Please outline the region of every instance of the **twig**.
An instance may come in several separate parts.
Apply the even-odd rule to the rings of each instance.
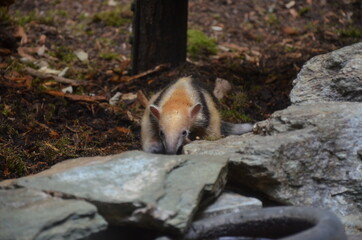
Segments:
[[[167,64],[160,64],[154,68],[141,73],[135,75],[130,77],[126,77],[124,81],[116,86],[112,89],[112,92],[115,91],[123,86],[128,83],[134,80],[148,75],[162,70],[169,67],[171,65]]]
[[[95,96],[77,95],[64,93],[59,91],[48,90],[44,92],[46,93],[53,96],[64,97],[71,100],[75,101],[94,102],[102,102],[107,101],[107,98],[104,96]]]
[[[84,85],[88,85],[89,84],[85,81],[81,80],[74,80],[62,77],[61,77],[46,73],[43,73],[29,67],[26,67],[24,70],[29,74],[36,77],[43,79],[51,78],[58,82],[68,84],[74,86]]]
[[[159,71],[168,67],[169,67],[169,64],[161,64],[159,65],[154,68],[141,73],[135,75],[128,78],[127,78],[126,82],[130,82],[131,81],[145,76]]]

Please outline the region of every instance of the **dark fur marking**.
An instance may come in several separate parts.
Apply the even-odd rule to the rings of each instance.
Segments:
[[[203,88],[201,87],[199,82],[193,79],[192,79],[191,83],[193,88],[195,89],[198,95],[199,100],[202,106],[202,112],[204,116],[203,120],[201,121],[196,122],[196,125],[199,126],[207,128],[209,126],[210,122],[210,111],[206,101],[205,94],[207,94],[207,91]]]
[[[153,103],[154,105],[159,106],[159,104],[165,93],[170,87],[176,83],[179,79],[175,79],[164,88],[162,89],[160,94],[159,95],[155,100]]]
[[[231,134],[232,134],[233,130],[233,124],[226,122],[222,121],[221,124],[221,133],[223,136],[227,136]]]

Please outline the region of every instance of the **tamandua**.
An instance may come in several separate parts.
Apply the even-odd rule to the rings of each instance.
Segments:
[[[151,98],[142,118],[141,129],[141,133],[142,147],[145,152],[171,154],[179,154],[186,143],[196,139],[217,139],[222,136],[233,135],[239,135],[251,131],[254,125],[248,123],[244,124],[234,124],[221,121],[219,112],[216,107],[215,98],[203,88],[193,79],[189,77],[183,77],[157,93]]]

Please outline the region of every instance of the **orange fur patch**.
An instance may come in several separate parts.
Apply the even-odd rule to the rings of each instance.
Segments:
[[[164,104],[162,108],[162,112],[164,113],[169,112],[180,111],[181,115],[187,113],[188,109],[192,107],[193,103],[190,98],[186,89],[182,88],[183,89],[177,89],[172,93],[170,97]]]

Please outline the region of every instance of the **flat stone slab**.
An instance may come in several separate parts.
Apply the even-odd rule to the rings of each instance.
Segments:
[[[223,192],[214,203],[210,205],[203,211],[198,215],[198,218],[208,218],[231,213],[239,213],[248,210],[254,209],[258,209],[262,208],[262,202],[255,198],[243,196],[239,194],[231,192]]]
[[[112,225],[133,225],[180,233],[184,232],[192,219],[204,194],[216,197],[221,191],[226,181],[227,167],[227,157],[199,156],[163,155],[149,154],[139,151],[134,151],[112,156],[74,159],[62,162],[39,174],[15,180],[12,184],[24,187],[59,193],[67,197],[84,199],[96,205],[100,214]]]
[[[321,102],[332,101],[341,101],[362,102],[362,42],[360,42],[355,44],[341,48],[332,52],[314,57],[307,62],[302,68],[297,77],[293,82],[293,88],[290,94],[291,103],[295,104]]]
[[[232,136],[216,141],[197,141],[185,146],[184,151],[188,154],[200,154],[228,156],[230,162],[229,177],[235,182],[263,192],[272,199],[282,204],[300,206],[310,206],[329,209],[338,215],[344,223],[349,234],[358,234],[362,232],[362,213],[361,209],[362,187],[362,103],[356,102],[326,102],[320,103],[296,105],[274,113],[271,118],[263,122],[257,123],[257,128],[262,128],[260,136],[251,133],[240,136]]]
[[[35,240],[48,240],[65,239],[70,240],[77,239],[81,239],[106,228],[107,224],[103,218],[97,213],[96,207],[82,200],[65,200],[53,197],[43,192],[24,188],[17,189],[0,189],[0,239]]]

